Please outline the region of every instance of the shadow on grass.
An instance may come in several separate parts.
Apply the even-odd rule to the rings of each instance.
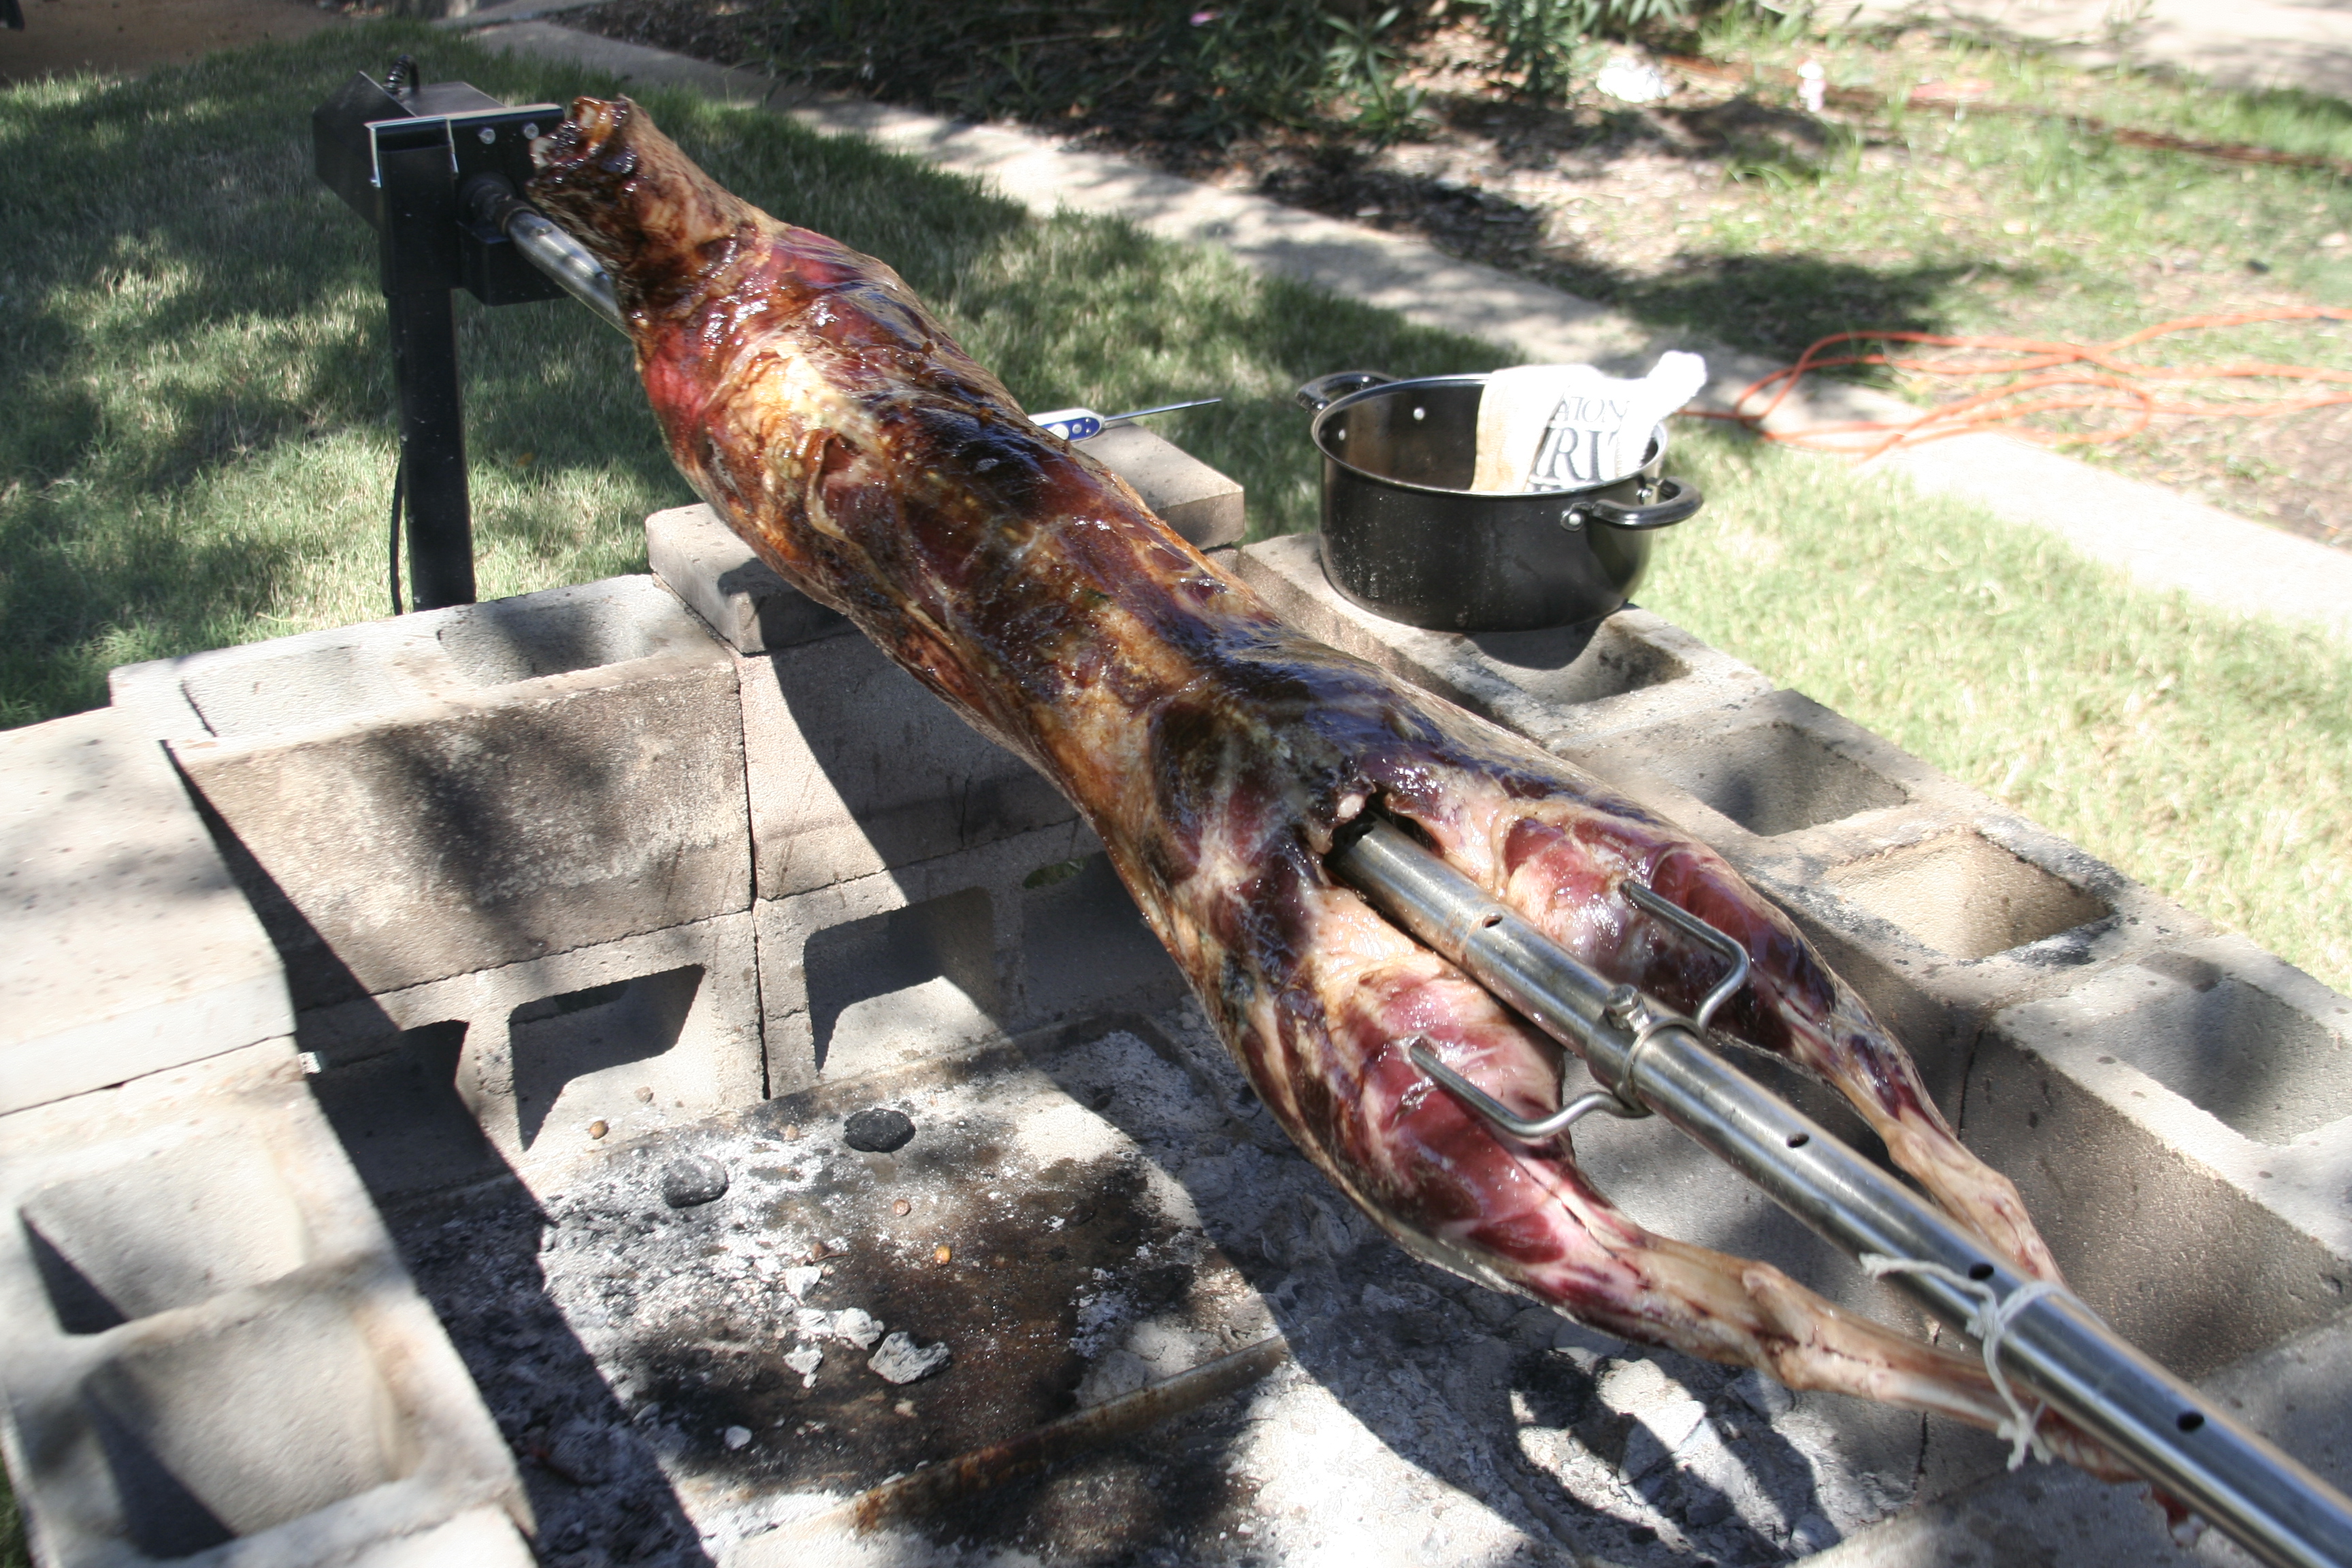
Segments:
[[[0,232],[0,366],[14,398],[0,452],[0,719],[20,723],[101,703],[108,667],[380,614],[394,400],[371,232],[312,176],[307,113],[349,74],[415,52],[428,79],[461,78],[512,103],[615,89],[586,73],[497,57],[415,25],[391,22],[219,58],[136,81],[44,84],[0,94],[0,205],[20,218]],[[1221,395],[1225,401],[1160,426],[1247,486],[1259,537],[1312,526],[1317,476],[1290,388],[1336,367],[1372,364],[1402,376],[1492,367],[1501,352],[1150,238],[1118,223],[1068,216],[1036,222],[970,180],[758,112],[655,94],[654,114],[723,181],[776,214],[888,259],[1024,402],[1110,407]],[[642,567],[641,515],[685,497],[635,391],[625,344],[568,306],[486,311],[468,302],[458,312],[485,593],[514,593]],[[1769,353],[1854,324],[1932,328],[1957,263],[1879,272],[1809,258],[1717,257],[1664,280],[1570,269],[1560,281],[1662,325],[1695,329]],[[1446,247],[1476,256],[1471,238],[1536,218],[1506,201],[1454,192],[1433,205]],[[1356,207],[1343,168],[1305,205]]]
[[[1701,330],[1736,347],[1792,361],[1812,343],[1833,333],[1856,331],[1939,332],[1950,330],[1944,301],[1967,275],[1981,276],[1992,269],[1955,260],[1877,268],[1810,256],[1715,254],[1685,257],[1672,277],[1646,279],[1602,275],[1592,279],[1591,295],[1622,308],[1647,324]],[[1562,284],[1581,292],[1580,279],[1571,274]]]
[[[108,666],[300,629],[319,617],[318,579],[378,583],[391,476],[393,391],[372,232],[312,175],[307,112],[354,69],[381,70],[397,52],[415,54],[428,80],[459,77],[513,102],[617,87],[583,72],[514,62],[413,25],[386,24],[235,54],[127,83],[84,79],[0,92],[0,376],[10,388],[10,417],[0,425],[0,722],[19,723],[101,704]],[[635,392],[626,345],[569,307],[485,311],[468,302],[459,311],[481,549],[545,558],[549,586],[642,555],[635,532],[646,499],[676,500],[682,489]],[[942,290],[1025,218],[967,182],[853,142],[828,142],[776,119],[656,97],[655,112],[724,179],[774,211],[889,257],[919,289]],[[551,527],[545,514],[585,486],[604,491],[613,514]],[[505,510],[484,500],[519,488],[484,483],[482,465],[503,458],[527,478]]]
[[[1736,349],[1792,360],[1821,337],[1845,331],[1939,331],[1950,330],[1948,310],[1966,282],[1992,275],[2027,285],[2034,275],[1978,258],[1956,257],[1880,267],[1800,253],[1684,252],[1668,273],[1647,276],[1582,257],[1531,256],[1527,242],[1543,229],[1543,211],[1490,190],[1377,165],[1357,157],[1280,169],[1261,182],[1260,193],[1293,205],[1420,237],[1454,255],[1535,277],[1587,300],[1612,306],[1649,326],[1700,332]],[[1601,145],[1602,157],[1657,152],[1658,142],[1621,137]],[[1790,180],[1809,178],[1791,153],[1769,166]]]

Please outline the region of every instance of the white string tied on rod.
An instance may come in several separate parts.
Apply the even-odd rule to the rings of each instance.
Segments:
[[[1996,1436],[2011,1439],[2012,1447],[2007,1469],[2020,1469],[2030,1448],[2035,1458],[2048,1463],[2053,1453],[2036,1430],[2047,1405],[2038,1399],[2030,1416],[1999,1364],[1999,1352],[2012,1321],[2033,1302],[2053,1295],[2073,1297],[2061,1282],[2044,1279],[2028,1280],[2003,1298],[1989,1282],[1970,1279],[1948,1267],[1922,1260],[1900,1258],[1866,1252],[1858,1259],[1864,1271],[1875,1279],[1893,1274],[1914,1274],[1935,1278],[1974,1298],[1980,1305],[1965,1324],[1966,1331],[1979,1340],[1986,1373],[2011,1415],[1995,1428]]]

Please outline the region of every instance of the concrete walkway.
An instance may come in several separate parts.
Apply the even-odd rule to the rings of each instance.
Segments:
[[[2117,63],[2168,68],[2237,89],[2296,88],[2336,97],[2352,97],[2352,5],[2338,0],[1861,0],[1853,13],[1860,21],[1954,25],[1980,34],[2057,45],[2064,55],[2085,65]]]
[[[1505,344],[1529,362],[1644,362],[1666,347],[1698,347],[1716,374],[1706,400],[1719,404],[1774,365],[1645,327],[1600,305],[1496,269],[1447,257],[1424,243],[1175,177],[1116,156],[1068,150],[1021,131],[961,122],[860,100],[798,94],[767,78],[528,19],[549,11],[548,0],[517,0],[463,19],[489,47],[605,69],[625,81],[690,88],[734,102],[765,104],[822,132],[856,134],[947,168],[982,177],[1041,216],[1064,208],[1126,218],[1161,238],[1222,246],[1255,271],[1315,282],[1342,296],[1393,310],[1417,323]],[[1940,442],[1877,460],[1930,491],[1970,498],[2006,518],[2052,530],[2085,554],[2118,566],[2153,590],[2180,590],[2234,612],[2277,616],[2352,642],[2352,550],[2335,550],[2000,436],[1975,436]],[[1825,384],[1806,407],[1790,406],[1774,423],[1904,416],[1915,408],[1863,389]]]

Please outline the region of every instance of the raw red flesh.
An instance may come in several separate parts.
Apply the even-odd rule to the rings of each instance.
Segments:
[[[1289,629],[1244,585],[1166,530],[1121,480],[1026,417],[1003,384],[961,352],[888,267],[742,204],[702,174],[629,102],[582,99],[539,153],[532,195],[610,269],[629,320],[645,384],[677,465],[725,521],[790,582],[837,610],[980,730],[1039,767],[1079,808],[1265,1102],[1305,1152],[1382,1226],[1422,1257],[1622,1335],[1770,1372],[1793,1386],[1837,1389],[1993,1425],[2003,1415],[1979,1364],[1838,1310],[1771,1268],[1648,1234],[1592,1189],[1562,1143],[1540,1153],[1498,1139],[1410,1063],[1403,1042],[1415,1036],[1523,1115],[1556,1107],[1559,1050],[1330,877],[1321,861],[1338,830],[1370,805],[1416,826],[1444,858],[1605,973],[1687,1008],[1721,975],[1722,960],[1634,909],[1621,889],[1633,877],[1747,944],[1756,978],[1719,1026],[1835,1084],[1946,1208],[2029,1275],[2055,1271],[2011,1184],[1961,1148],[1930,1102],[1909,1059],[1781,916],[1706,847],[1523,741]],[[2098,1447],[2050,1417],[2042,1432],[2077,1463],[2117,1473]]]

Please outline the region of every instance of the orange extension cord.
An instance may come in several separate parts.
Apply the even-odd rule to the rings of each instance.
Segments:
[[[2139,364],[2117,357],[2126,350],[2165,335],[2263,322],[2308,320],[2352,321],[2352,309],[2314,305],[2184,318],[2150,326],[2111,342],[2092,345],[2000,337],[1954,337],[1900,331],[1848,331],[1822,338],[1809,347],[1798,362],[1749,384],[1726,411],[1686,410],[1693,416],[1733,421],[1770,440],[1868,458],[1897,447],[1997,428],[2044,444],[2109,444],[2141,433],[2155,416],[2267,417],[2352,402],[2352,371],[2258,363],[2179,367]],[[1776,433],[1762,425],[1794,392],[1806,374],[1826,367],[1868,363],[1944,378],[2011,377],[2004,384],[1927,410],[1912,420],[1841,422]],[[2150,384],[2259,379],[2328,384],[2339,389],[2308,395],[2219,402],[2168,402]],[[2021,425],[2028,416],[2050,412],[2121,410],[2132,416],[2117,428],[2063,435]],[[1880,353],[1825,355],[1823,350],[1852,342],[1919,344],[2002,356],[1990,360],[1913,358]],[[1769,392],[1769,400],[1754,409],[1750,401]]]

